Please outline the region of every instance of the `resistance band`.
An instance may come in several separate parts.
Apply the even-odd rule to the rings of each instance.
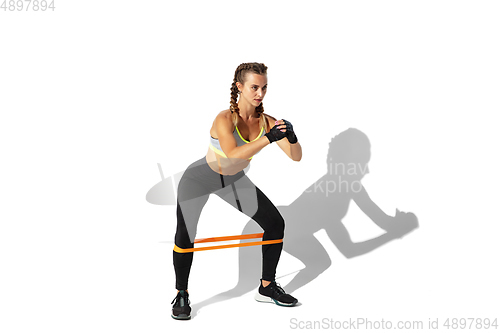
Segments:
[[[281,238],[276,240],[272,240],[251,242],[223,245],[202,247],[198,248],[192,248],[184,249],[180,248],[176,245],[174,245],[174,251],[180,253],[196,252],[197,251],[211,250],[229,248],[250,246],[271,244],[282,243],[283,241]],[[263,233],[259,233],[255,234],[251,234],[230,236],[216,237],[197,239],[195,239],[194,243],[199,243],[216,242],[234,240],[248,239],[261,238],[263,235]]]

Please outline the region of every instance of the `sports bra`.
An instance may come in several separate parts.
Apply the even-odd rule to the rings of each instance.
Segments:
[[[223,152],[218,139],[216,139],[211,136],[210,137],[210,149],[211,149],[217,154],[225,158],[227,158],[226,154]],[[250,142],[250,141],[245,140],[241,135],[237,126],[235,126],[235,130],[233,131],[233,135],[236,141],[238,147]],[[251,142],[255,141],[265,135],[265,132],[263,127],[262,126],[260,133],[257,138],[251,141]],[[249,158],[252,160],[253,156]]]

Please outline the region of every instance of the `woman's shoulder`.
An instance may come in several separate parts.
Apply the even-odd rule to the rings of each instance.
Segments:
[[[232,120],[231,113],[229,109],[225,109],[227,110],[220,111],[215,118],[214,123],[214,124],[218,124],[220,125],[224,124],[224,126],[232,126]]]
[[[273,121],[273,122],[277,120],[277,119],[268,114],[264,113],[264,115],[268,121]]]
[[[231,113],[229,109],[228,109],[221,111],[217,114],[216,118],[229,119],[231,119]]]
[[[268,126],[268,130],[270,130],[274,125],[277,120],[277,119],[269,115],[270,114],[263,113],[266,119]]]

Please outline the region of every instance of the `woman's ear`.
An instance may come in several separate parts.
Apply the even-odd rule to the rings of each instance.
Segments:
[[[236,85],[239,91],[241,92],[243,88],[243,86],[240,82],[236,82]]]

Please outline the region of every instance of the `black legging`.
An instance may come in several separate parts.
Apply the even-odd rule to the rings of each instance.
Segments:
[[[199,216],[211,193],[215,194],[257,222],[264,229],[263,240],[284,239],[284,221],[280,213],[270,200],[251,181],[242,171],[232,176],[222,176],[210,168],[204,157],[189,166],[179,182],[177,204],[177,229],[175,237],[175,244],[182,249],[193,248]],[[262,245],[263,264],[262,269],[262,279],[271,281],[275,279],[276,269],[284,243]],[[173,251],[173,259],[176,276],[176,287],[179,291],[188,289],[188,280],[193,258],[193,253],[180,253]]]

